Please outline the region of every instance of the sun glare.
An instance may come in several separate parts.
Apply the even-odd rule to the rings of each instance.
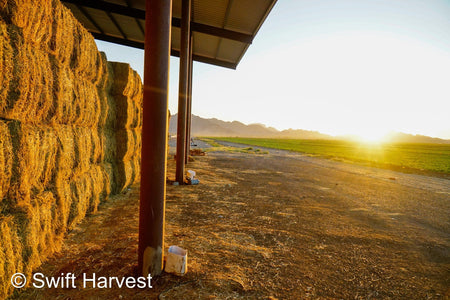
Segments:
[[[362,134],[359,134],[358,136],[360,141],[366,144],[378,144],[382,143],[386,135],[386,133],[382,132],[366,132]]]

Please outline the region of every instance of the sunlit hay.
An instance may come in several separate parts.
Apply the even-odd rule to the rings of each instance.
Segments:
[[[25,124],[15,121],[8,122],[12,141],[14,141],[13,146],[13,150],[16,155],[16,170],[13,174],[8,194],[12,200],[17,199],[28,198],[42,192],[52,182],[56,167],[57,144],[57,140],[55,132],[52,128],[43,126],[36,126]]]
[[[85,216],[88,211],[91,199],[93,196],[93,191],[92,180],[88,171],[82,175],[73,180],[69,183],[70,189],[71,204],[68,221],[68,229],[73,229],[75,225],[79,223]]]
[[[55,59],[51,61],[52,72],[54,77],[53,90],[54,106],[52,110],[52,119],[53,123],[62,124],[73,124],[76,117],[76,110],[74,84],[74,76],[72,70],[62,64]]]
[[[98,205],[106,199],[109,186],[109,181],[108,174],[102,165],[93,165],[88,171],[69,183],[70,189],[71,204],[68,221],[68,228],[71,229],[83,219],[87,213],[93,212],[97,211]]]
[[[11,46],[6,24],[0,20],[0,115],[3,110],[4,106],[6,103],[6,98],[8,94],[11,77],[12,72],[13,68],[13,50]]]
[[[12,216],[0,216],[0,299],[5,299],[13,289],[12,285],[10,283],[11,276],[18,272],[23,272],[22,247],[22,243],[17,233],[17,227]]]
[[[12,175],[12,171],[14,156],[13,147],[9,130],[7,122],[0,120],[0,204],[7,193],[9,188]]]
[[[97,89],[94,84],[73,74],[72,70],[58,62],[57,60],[52,60],[52,69],[54,78],[53,95],[55,100],[52,112],[52,122],[58,124],[66,124],[84,126],[97,126],[101,113],[102,106]]]
[[[72,126],[64,125],[55,126],[55,131],[57,139],[56,167],[56,172],[55,177],[63,181],[67,181],[71,179],[75,172],[76,163],[75,158],[75,144],[74,131]]]
[[[52,27],[52,1],[30,0],[2,0],[0,3],[0,15],[6,22],[19,27],[23,30],[23,34],[28,43],[33,43],[36,48],[41,48],[45,50],[51,37]]]
[[[72,53],[74,46],[74,36],[72,28],[74,28],[74,23],[77,22],[75,18],[72,14],[70,10],[63,5],[59,0],[52,0],[52,12],[53,16],[52,25],[52,32],[51,37],[49,41],[49,52],[54,55],[58,61],[64,65],[70,64]]]
[[[74,41],[74,45],[72,53],[70,65],[77,77],[79,76],[90,81],[96,85],[102,78],[102,66],[101,58],[93,37],[79,22],[75,22],[73,27]]]
[[[52,253],[59,250],[61,245],[62,234],[55,234],[56,230],[55,224],[56,212],[56,201],[53,193],[47,191],[37,195],[31,199],[22,199],[13,207],[11,211],[14,216],[19,229],[18,234],[21,239],[23,247],[22,255],[24,263],[24,272],[28,275],[46,259]]]
[[[118,192],[122,192],[126,190],[131,184],[133,184],[135,176],[134,164],[132,160],[127,160],[129,161],[118,161],[117,164],[117,188]]]
[[[94,84],[86,80],[82,80],[75,78],[74,83],[74,91],[75,97],[74,101],[75,107],[75,118],[73,124],[81,126],[95,126],[98,124],[101,112],[101,106],[99,96],[96,88]]]
[[[66,232],[71,208],[72,204],[72,195],[69,182],[68,180],[61,177],[57,177],[55,181],[54,193],[56,198],[56,212],[54,221],[55,227],[55,234],[62,235]]]
[[[136,155],[131,161],[132,161],[134,174],[134,183],[140,182],[140,169],[141,157],[140,155]]]
[[[116,112],[114,100],[110,94],[111,89],[113,80],[113,73],[111,65],[107,63],[105,54],[101,52],[100,55],[102,62],[102,68],[104,69],[102,72],[103,76],[97,86],[97,90],[100,103],[100,114],[99,119],[98,126],[103,127],[114,127],[115,121],[115,116]]]
[[[31,44],[25,42],[21,35],[20,29],[11,25],[8,26],[13,52],[13,67],[9,89],[5,104],[2,109],[0,117],[19,120],[24,122],[36,124],[48,121],[49,113],[52,107],[53,97],[51,90],[53,83],[53,73],[52,75],[49,56],[41,50],[37,49]]]
[[[93,187],[92,197],[90,203],[88,211],[90,213],[95,213],[97,210],[100,203],[105,201],[108,197],[111,191],[110,176],[108,173],[109,170],[106,170],[104,164],[101,165],[93,166],[89,173],[90,178],[92,179]]]
[[[74,135],[75,154],[74,159],[76,164],[74,170],[73,176],[75,177],[80,175],[84,173],[89,170],[91,163],[92,165],[93,158],[91,153],[94,146],[92,142],[92,136],[90,128],[77,127],[73,127]]]
[[[114,62],[109,64],[112,66],[114,74],[114,83],[110,93],[114,98],[117,110],[116,119],[116,126],[119,128],[124,128],[129,129],[139,127],[141,123],[142,89],[142,83],[140,78],[136,71],[132,70],[128,64]]]

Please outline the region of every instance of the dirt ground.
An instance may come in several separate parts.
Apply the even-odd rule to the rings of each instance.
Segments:
[[[165,273],[152,280],[153,289],[81,289],[43,289],[29,288],[16,295],[14,299],[450,299],[450,180],[397,172],[355,165],[281,151],[273,151],[264,155],[224,152],[209,152],[189,163],[188,168],[196,171],[200,182],[199,186],[167,186],[165,246],[178,245],[188,250],[188,273],[181,277]],[[133,186],[127,193],[113,197],[97,214],[89,217],[75,230],[69,234],[62,252],[52,258],[37,271],[49,276],[71,272],[78,276],[84,273],[119,277],[136,275],[137,262],[138,216],[139,186]],[[174,178],[174,160],[169,160],[169,177]]]

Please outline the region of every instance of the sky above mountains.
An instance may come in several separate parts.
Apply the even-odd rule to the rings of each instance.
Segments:
[[[193,113],[207,117],[215,117],[227,121],[238,120],[248,124],[260,122],[281,130],[291,128],[314,130],[333,135],[352,134],[370,138],[381,136],[390,131],[398,131],[450,139],[450,0],[405,0],[401,1],[383,0],[314,0],[285,1],[279,0],[236,70],[231,70],[194,62]],[[109,60],[128,62],[142,75],[143,51],[98,41],[99,50],[106,52]],[[169,107],[172,113],[177,113],[178,73],[178,58],[171,58]]]

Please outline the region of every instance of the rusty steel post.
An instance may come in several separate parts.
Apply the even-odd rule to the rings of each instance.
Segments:
[[[180,60],[179,83],[179,93],[178,110],[177,131],[176,166],[176,181],[180,184],[184,184],[185,170],[186,136],[186,123],[187,107],[188,85],[189,49],[190,30],[191,0],[182,0],[181,36],[180,45]]]
[[[168,90],[171,26],[172,0],[146,0],[145,40],[144,79],[142,140],[139,228],[138,266],[141,276],[156,275],[162,273],[163,263],[165,205],[166,171],[168,124]]]
[[[187,107],[186,130],[186,150],[185,161],[186,165],[188,163],[188,159],[190,152],[191,127],[192,113],[192,91],[193,69],[193,37],[191,34],[189,42],[189,61],[188,84],[188,95],[187,100],[188,98]]]

